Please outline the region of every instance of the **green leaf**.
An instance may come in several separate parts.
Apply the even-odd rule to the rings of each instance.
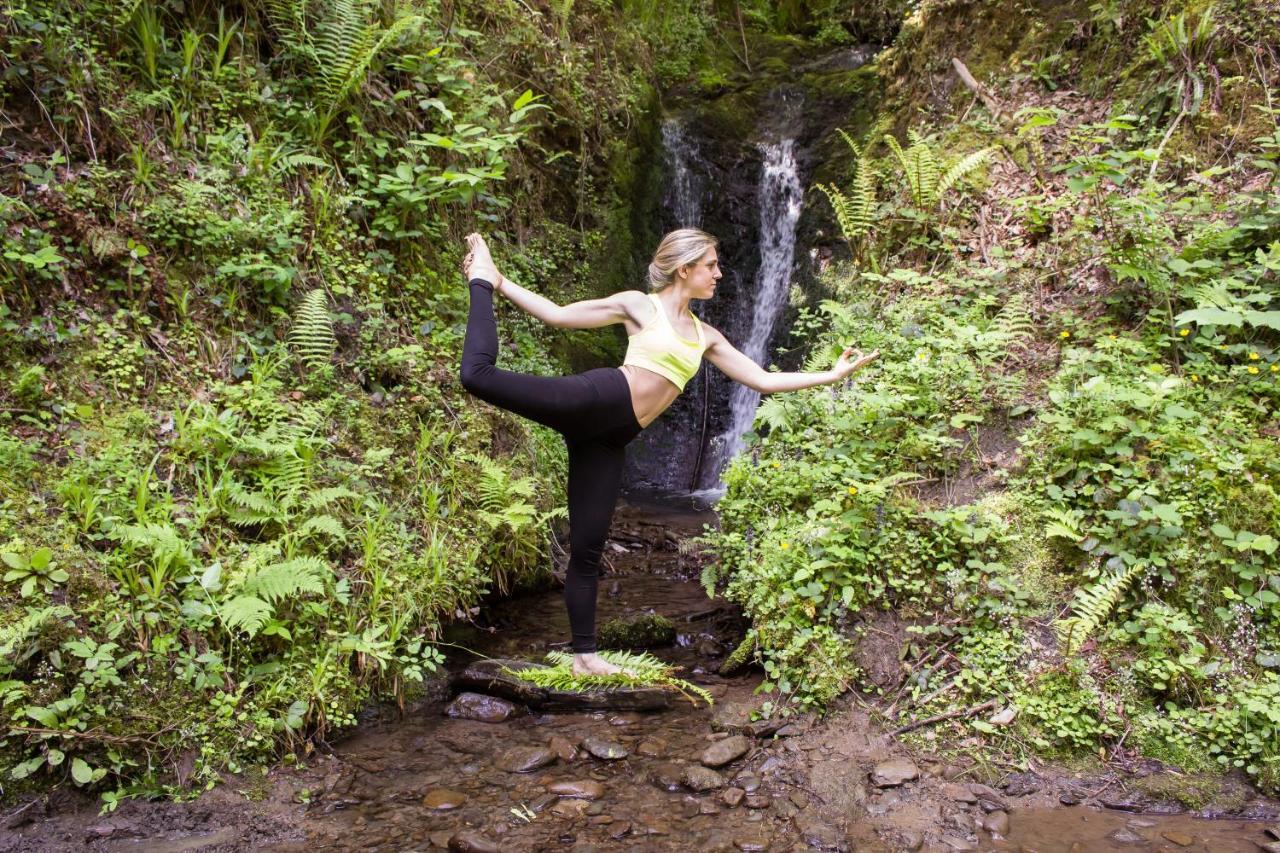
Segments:
[[[93,778],[94,770],[82,759],[77,757],[73,759],[71,770],[72,776],[76,783],[81,785],[88,784]]]
[[[52,551],[46,547],[41,547],[34,552],[30,559],[30,564],[33,569],[41,572],[48,567],[52,557]]]
[[[512,111],[516,111],[533,101],[535,96],[531,90],[527,90],[522,93],[512,105]]]
[[[1237,327],[1244,323],[1244,315],[1240,312],[1214,308],[1200,308],[1182,312],[1175,317],[1175,325],[1182,325],[1192,323],[1217,326],[1222,325]]]
[[[0,557],[6,565],[13,569],[25,570],[28,566],[27,561],[20,554],[9,552],[2,552]],[[5,579],[9,579],[8,574]]]

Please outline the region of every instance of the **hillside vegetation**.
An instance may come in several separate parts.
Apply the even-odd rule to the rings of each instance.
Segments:
[[[877,61],[885,92],[874,129],[843,141],[844,181],[818,187],[810,201],[831,204],[841,250],[824,275],[830,297],[801,311],[816,366],[847,343],[883,352],[879,364],[845,388],[768,399],[760,408],[749,450],[728,469],[720,529],[706,538],[719,560],[704,578],[742,604],[754,622],[744,648],[763,662],[775,706],[819,709],[851,686],[877,690],[890,725],[904,728],[938,714],[943,736],[971,754],[1149,756],[1189,770],[1240,768],[1267,790],[1280,787],[1280,289],[1280,103],[1275,103],[1280,17],[1274,4],[1011,3],[923,2]],[[963,85],[951,58],[963,61],[980,88]],[[873,672],[878,650],[893,666]]]

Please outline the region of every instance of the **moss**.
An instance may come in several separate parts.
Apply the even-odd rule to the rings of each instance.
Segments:
[[[1175,803],[1191,811],[1210,809],[1215,812],[1233,812],[1241,809],[1250,797],[1249,788],[1226,777],[1200,773],[1182,776],[1165,773],[1158,773],[1135,781],[1135,787],[1144,794],[1156,800]]]
[[[634,617],[621,617],[608,621],[600,628],[599,638],[601,647],[611,649],[639,649],[670,645],[675,642],[676,636],[674,624],[666,617],[656,614],[644,614]]]

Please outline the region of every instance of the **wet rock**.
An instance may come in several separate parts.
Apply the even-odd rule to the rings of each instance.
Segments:
[[[966,785],[960,784],[950,783],[943,786],[942,791],[944,796],[954,801],[967,804],[973,804],[977,802],[978,798]]]
[[[788,795],[789,800],[799,809],[804,810],[808,805],[808,798],[806,794],[801,791],[793,790]]]
[[[734,781],[735,785],[742,788],[748,794],[755,793],[759,788],[761,784],[761,780],[753,772],[745,771],[735,776]]]
[[[781,720],[770,718],[764,718],[747,723],[742,730],[753,737],[760,739],[766,738],[776,734],[781,735],[781,730],[783,727]]]
[[[586,810],[586,814],[594,816],[603,814],[605,810],[605,804],[599,801],[594,801],[589,803]]]
[[[1116,844],[1131,846],[1146,846],[1149,842],[1145,837],[1130,829],[1126,828],[1120,828],[1108,834],[1107,838]]]
[[[1160,834],[1164,839],[1180,847],[1186,847],[1191,846],[1194,842],[1194,837],[1186,833],[1178,831],[1167,831]]]
[[[465,803],[468,795],[447,789],[434,789],[427,792],[422,801],[423,805],[428,808],[441,811],[455,809]]]
[[[724,791],[721,797],[722,802],[727,806],[731,808],[737,807],[743,800],[746,792],[742,789],[737,787],[730,787]]]
[[[699,812],[699,803],[697,799],[693,797],[686,797],[681,804],[681,814],[686,820],[697,816]]]
[[[536,813],[540,813],[552,805],[559,801],[559,796],[550,793],[541,795],[533,800],[529,804],[529,808]]]
[[[620,687],[604,691],[575,692],[546,689],[522,680],[506,670],[518,671],[543,666],[529,661],[496,659],[489,659],[471,663],[451,681],[454,690],[476,692],[500,697],[543,711],[580,711],[605,710],[641,711],[666,709],[671,703],[671,692],[655,687]]]
[[[1071,806],[1077,805],[1082,802],[1087,796],[1086,792],[1076,788],[1067,788],[1060,792],[1058,800],[1064,805]]]
[[[768,836],[762,835],[751,834],[739,836],[734,839],[734,846],[745,853],[758,853],[769,849],[770,841]]]
[[[1144,829],[1148,829],[1157,826],[1157,822],[1140,818],[1135,818],[1126,822],[1126,828],[1138,832]]]
[[[730,763],[746,754],[751,749],[751,741],[744,736],[736,735],[712,744],[703,751],[700,758],[702,764],[709,767],[720,767]]]
[[[610,620],[600,627],[598,634],[599,642],[602,648],[623,650],[652,648],[673,645],[676,640],[676,628],[669,618],[656,614],[643,614],[629,618],[621,617]]]
[[[724,703],[715,707],[710,724],[713,730],[734,733],[742,731],[751,721],[753,706],[741,703]]]
[[[600,782],[589,780],[572,780],[555,782],[547,785],[547,791],[563,798],[573,798],[589,800],[596,800],[603,796],[605,792],[604,786]]]
[[[531,772],[554,763],[557,759],[556,755],[551,749],[544,747],[515,747],[504,753],[496,762],[497,767],[508,772]]]
[[[603,826],[608,825],[614,822],[614,818],[610,815],[606,814],[600,814],[598,815],[594,815],[588,818],[588,824],[595,826]]]
[[[582,741],[582,747],[591,755],[602,760],[619,760],[627,757],[630,753],[626,748],[617,742],[601,738],[588,737]]]
[[[706,792],[723,788],[725,784],[723,776],[714,770],[696,765],[689,765],[684,768],[681,778],[682,784],[695,791]]]
[[[902,848],[910,853],[913,853],[921,848],[924,842],[924,837],[923,833],[913,830],[908,830],[903,832],[900,839]]]
[[[1136,812],[1142,810],[1142,804],[1133,800],[1127,799],[1099,799],[1098,802],[1106,808],[1119,811]]]
[[[649,779],[654,785],[668,791],[675,791],[681,788],[684,768],[680,765],[668,762],[661,762],[650,768],[648,773]]]
[[[620,840],[631,832],[632,826],[629,821],[616,821],[610,825],[608,832],[609,837],[614,840]]]
[[[432,832],[428,837],[432,846],[444,849],[448,849],[450,840],[454,834],[452,830],[441,830],[443,831]]]
[[[699,802],[699,808],[698,813],[701,815],[714,815],[719,814],[721,810],[713,801],[707,800],[703,800]]]
[[[564,799],[553,805],[549,810],[550,813],[565,819],[571,819],[582,817],[586,811],[589,804],[583,800],[576,800]]]
[[[116,827],[110,824],[103,823],[94,824],[86,828],[86,833],[90,836],[96,838],[105,838],[109,837],[115,833]]]
[[[809,846],[825,850],[836,850],[839,845],[839,836],[835,829],[818,815],[810,812],[803,812],[796,817],[795,822],[796,829],[802,838]]]
[[[459,851],[463,853],[500,853],[500,847],[494,842],[490,840],[475,830],[460,830],[451,836],[448,843],[448,849],[452,851]]]
[[[766,809],[771,803],[771,798],[765,794],[749,794],[745,798],[745,805],[750,809]]]
[[[1002,810],[996,810],[986,815],[983,820],[983,828],[995,836],[1003,837],[1008,834],[1010,821],[1007,813]]]
[[[667,748],[667,744],[662,739],[655,737],[645,737],[636,746],[636,754],[646,757],[660,758],[665,755]]]
[[[578,756],[578,750],[576,746],[564,737],[554,735],[549,739],[548,746],[562,762],[571,762]]]
[[[870,774],[872,784],[881,788],[894,787],[916,779],[919,775],[919,770],[913,762],[905,758],[894,758],[877,764]]]
[[[988,720],[992,725],[999,726],[1008,726],[1013,722],[1017,715],[1017,709],[1013,707],[1007,707],[994,715]]]
[[[445,708],[445,714],[452,718],[491,723],[502,722],[523,713],[523,709],[508,700],[471,692],[464,692],[459,695]]]
[[[981,800],[999,803],[1001,800],[1001,794],[989,786],[979,783],[971,783],[967,786],[972,793]]]
[[[962,851],[966,853],[969,851],[977,851],[979,848],[974,844],[965,839],[953,836],[941,836],[940,841],[947,849],[955,851]]]
[[[633,725],[640,721],[640,716],[629,713],[612,716],[608,721],[609,725],[615,727],[624,727]]]
[[[695,649],[696,653],[703,657],[719,657],[723,655],[725,651],[723,646],[712,637],[704,637],[696,644]]]
[[[1011,797],[1023,797],[1039,792],[1043,786],[1040,778],[1033,773],[1013,773],[1006,779],[1003,787],[1006,794]]]

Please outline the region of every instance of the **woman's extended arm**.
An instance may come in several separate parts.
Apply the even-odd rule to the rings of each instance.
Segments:
[[[852,348],[846,348],[832,369],[819,372],[796,372],[778,373],[766,371],[730,344],[719,331],[704,325],[709,343],[704,357],[732,379],[761,393],[774,393],[798,390],[840,381],[879,356],[878,350],[866,355]]]
[[[525,288],[503,275],[502,280],[497,290],[518,307],[546,324],[557,327],[577,329],[602,327],[635,318],[635,312],[639,307],[637,300],[644,303],[644,295],[636,291],[624,291],[600,298],[580,301],[563,306]]]

